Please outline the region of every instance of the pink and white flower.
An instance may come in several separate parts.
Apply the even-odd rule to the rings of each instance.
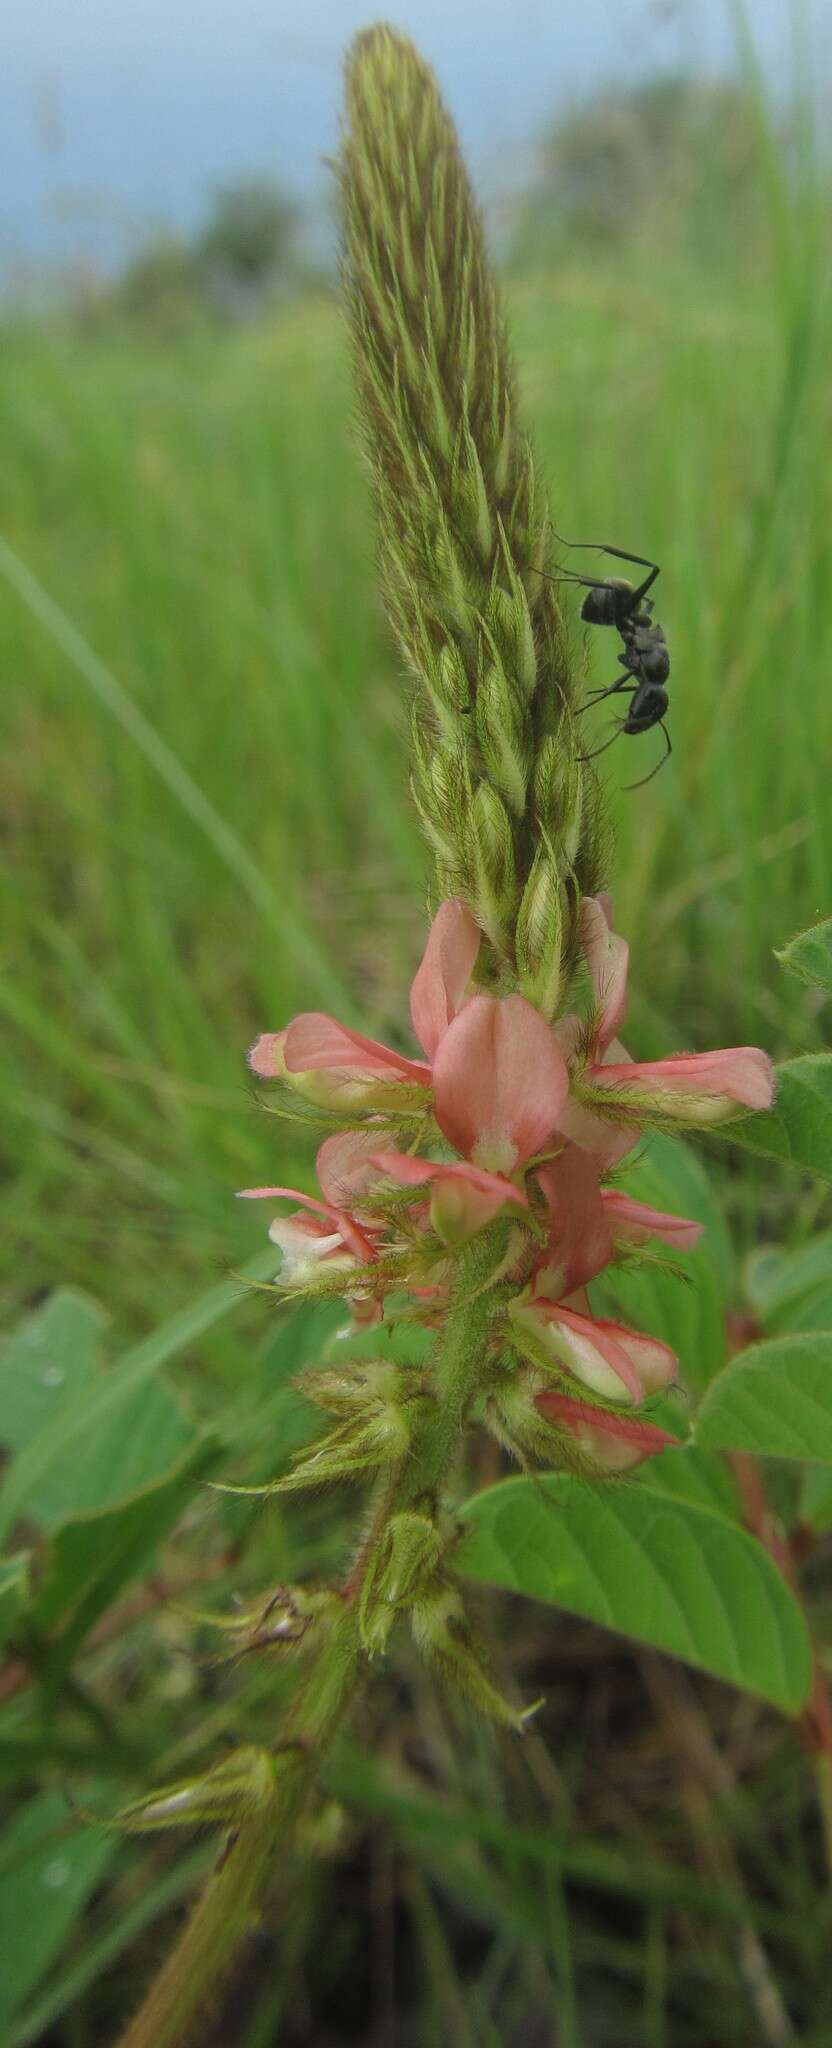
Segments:
[[[404,1186],[432,1185],[431,1217],[439,1234],[449,1243],[463,1242],[508,1203],[529,1206],[520,1178],[527,1162],[551,1140],[568,1090],[567,1070],[553,1034],[543,1018],[521,995],[501,999],[477,994],[459,1010],[438,1041],[433,1068],[433,1109],[441,1132],[462,1158],[453,1162],[432,1161],[389,1150],[375,1154],[379,1169]]]
[[[249,1066],[262,1079],[282,1078],[307,1099],[322,1107],[373,1111],[402,1110],[425,1102],[431,1079],[431,1061],[465,999],[465,991],[477,957],[481,935],[473,917],[460,899],[443,902],[432,924],[425,951],[411,989],[411,1022],[427,1060],[413,1060],[321,1013],[302,1013],[282,1032],[261,1034],[249,1052]]]
[[[567,1134],[590,1146],[602,1120],[593,1114],[608,1096],[608,1107],[626,1127],[615,1134],[621,1158],[633,1143],[632,1126],[655,1117],[688,1125],[707,1126],[735,1115],[738,1107],[761,1110],[771,1106],[774,1090],[773,1068],[765,1052],[746,1046],[699,1054],[679,1054],[654,1062],[633,1062],[616,1037],[626,1009],[628,954],[626,942],[612,932],[609,898],[586,898],[582,906],[582,938],[597,1008],[585,1072],[576,1079],[587,1095],[577,1112],[570,1102],[571,1123]]]
[[[633,1469],[649,1458],[678,1443],[678,1439],[657,1426],[626,1415],[619,1415],[591,1406],[577,1398],[556,1391],[543,1390],[535,1396],[535,1407],[559,1428],[565,1428],[574,1439],[579,1450],[597,1467],[610,1474],[619,1474]]]
[[[639,1405],[646,1396],[670,1384],[676,1377],[677,1361],[673,1352],[657,1338],[645,1336],[613,1321],[579,1312],[565,1303],[538,1297],[518,1299],[510,1305],[509,1314],[520,1344],[525,1336],[532,1340],[533,1356],[545,1355],[553,1366],[565,1371],[602,1399]]]

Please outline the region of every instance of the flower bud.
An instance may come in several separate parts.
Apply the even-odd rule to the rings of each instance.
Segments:
[[[203,1777],[170,1785],[128,1805],[115,1818],[115,1825],[130,1832],[146,1832],[174,1827],[237,1823],[266,1803],[274,1794],[279,1772],[298,1763],[299,1753],[286,1752],[276,1757],[252,1745],[235,1751]]]
[[[392,1517],[372,1565],[366,1574],[360,1602],[359,1621],[363,1645],[370,1656],[383,1651],[397,1613],[411,1604],[436,1573],[442,1553],[442,1539],[434,1521],[429,1515],[411,1509]]]
[[[519,908],[516,932],[516,955],[522,990],[527,999],[548,1019],[552,1018],[557,1008],[561,984],[563,931],[563,892],[556,868],[546,846],[538,848]]]
[[[525,1710],[514,1709],[492,1683],[474,1645],[459,1591],[447,1581],[438,1578],[413,1606],[411,1617],[414,1638],[427,1661],[438,1670],[448,1685],[496,1724],[520,1732],[540,1702]]]
[[[536,1407],[557,1427],[566,1429],[581,1453],[600,1474],[620,1474],[634,1469],[647,1459],[679,1443],[678,1439],[656,1426],[626,1415],[617,1415],[557,1392],[545,1390],[536,1395]]]
[[[510,954],[516,887],[515,855],[511,824],[505,804],[495,788],[487,781],[479,781],[474,795],[470,817],[470,827],[475,884],[474,905],[478,923],[485,930],[497,952],[503,955]]]
[[[519,710],[502,667],[494,663],[487,667],[478,687],[475,706],[476,730],[488,776],[518,818],[525,814],[529,765],[529,738],[524,717]]]

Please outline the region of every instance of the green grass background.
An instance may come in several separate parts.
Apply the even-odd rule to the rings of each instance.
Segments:
[[[244,1051],[257,1029],[278,1026],[301,1007],[332,1006],[383,1032],[405,1030],[407,987],[423,936],[426,869],[407,792],[406,690],[375,599],[371,512],[353,430],[346,344],[336,307],[322,298],[241,332],[195,331],[163,346],[123,333],[20,329],[7,334],[1,388],[0,533],[114,679],[107,702],[90,687],[87,653],[57,645],[39,597],[0,579],[4,844],[1,1006],[8,1028],[0,1126],[8,1173],[1,1283],[13,1302],[69,1277],[102,1294],[127,1323],[143,1324],[256,1242],[260,1220],[232,1202],[237,1185],[309,1170],[297,1140],[257,1112],[246,1082]],[[625,795],[620,786],[651,767],[659,739],[622,740],[604,760],[619,837],[613,882],[619,923],[633,942],[630,1048],[640,1056],[751,1040],[779,1055],[821,1041],[824,1022],[810,993],[780,973],[771,950],[832,904],[832,505],[829,299],[807,221],[793,221],[785,252],[754,279],[706,281],[644,251],[625,264],[574,262],[510,290],[510,320],[525,398],[559,525],[572,536],[608,538],[661,561],[658,608],[672,647],[672,763],[647,788]],[[613,673],[613,640],[574,629],[575,658],[601,679]],[[122,691],[147,723],[139,737],[124,728]]]
[[[239,1185],[311,1176],[311,1146],[256,1106],[244,1054],[255,1033],[322,1004],[405,1043],[408,984],[423,941],[427,870],[407,792],[407,692],[374,592],[372,512],[354,438],[346,342],[336,305],[322,296],[244,329],[193,327],[163,340],[126,326],[7,325],[0,382],[0,735],[3,839],[0,1300],[7,1320],[60,1282],[76,1282],[107,1305],[115,1352],[260,1248],[264,1219],[232,1199]],[[540,1609],[512,1613],[511,1666],[549,1695],[547,1733],[512,1746],[457,1720],[409,1652],[377,1687],[332,1781],[352,1815],[341,1863],[308,1866],[253,1947],[229,2007],[235,2048],[353,2039],[504,2045],[516,2039],[567,2048],[707,2048],[781,2039],[761,1938],[808,2048],[829,2040],[828,1909],[807,1855],[808,1778],[790,1733],[713,1687],[702,1701],[687,1676]],[[526,408],[563,532],[612,540],[662,563],[657,606],[672,648],[672,763],[645,790],[621,792],[657,758],[659,738],[620,742],[603,762],[617,827],[615,907],[633,948],[629,1048],[638,1056],[756,1041],[778,1056],[828,1042],[828,1009],[774,961],[773,948],[832,909],[832,418],[830,276],[825,200],[795,187],[762,130],[759,157],[770,226],[761,262],[707,270],[650,246],[601,259],[575,249],[556,270],[511,281],[508,310]],[[214,1759],[223,1742],[271,1739],[285,1672],[271,1660],[220,1675],[195,1657],[193,1623],[141,1593],[115,1635],[91,1647],[56,1723],[23,1692],[6,1707],[0,1768],[25,1794],[97,1762],[99,1803]],[[172,1842],[138,1852],[119,1843],[114,1878],[72,1935],[57,1982],[13,2040],[99,2048],[153,1972],[209,1852]],[[220,1526],[243,1546],[201,1608],[293,1575],[335,1570],[344,1548],[342,1511],[318,1502],[266,1517],[199,1492],[164,1569],[212,1568]],[[274,1352],[287,1341],[260,1296],[191,1349],[175,1373],[202,1417],[238,1415],[224,1440],[266,1472],[298,1417],[273,1401]],[[773,1167],[715,1149],[710,1153],[740,1251],[767,1236],[803,1237],[822,1219],[817,1196]],[[597,682],[613,675],[614,645],[598,632],[585,642],[572,604],[574,657]],[[88,1748],[66,1747],[77,1718]]]

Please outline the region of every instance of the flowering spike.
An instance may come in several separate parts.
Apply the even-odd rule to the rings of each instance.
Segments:
[[[536,856],[545,845],[558,879],[574,879],[558,926],[550,929],[548,956],[523,987],[540,986],[547,1013],[579,950],[579,889],[596,890],[607,850],[594,773],[583,761],[574,718],[576,685],[551,570],[551,524],[529,442],[521,426],[503,314],[476,207],[453,128],[433,75],[406,37],[381,24],[357,37],[347,69],[347,125],[340,166],[344,244],[344,278],[364,436],[378,504],[380,572],[388,611],[408,669],[417,679],[413,786],[417,806],[436,859],[441,890],[466,896],[499,960],[513,965],[516,921]],[[489,816],[478,793],[485,783],[503,808]]]

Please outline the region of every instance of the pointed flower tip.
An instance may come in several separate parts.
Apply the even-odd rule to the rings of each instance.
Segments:
[[[258,1077],[264,1079],[274,1079],[283,1076],[285,1072],[285,1064],[283,1056],[283,1048],[286,1032],[262,1033],[257,1037],[247,1053],[247,1064]]]
[[[432,1061],[446,1031],[461,1008],[480,947],[481,933],[470,911],[460,898],[443,901],[434,917],[424,954],[411,988],[410,1008],[413,1030],[428,1059]]]

